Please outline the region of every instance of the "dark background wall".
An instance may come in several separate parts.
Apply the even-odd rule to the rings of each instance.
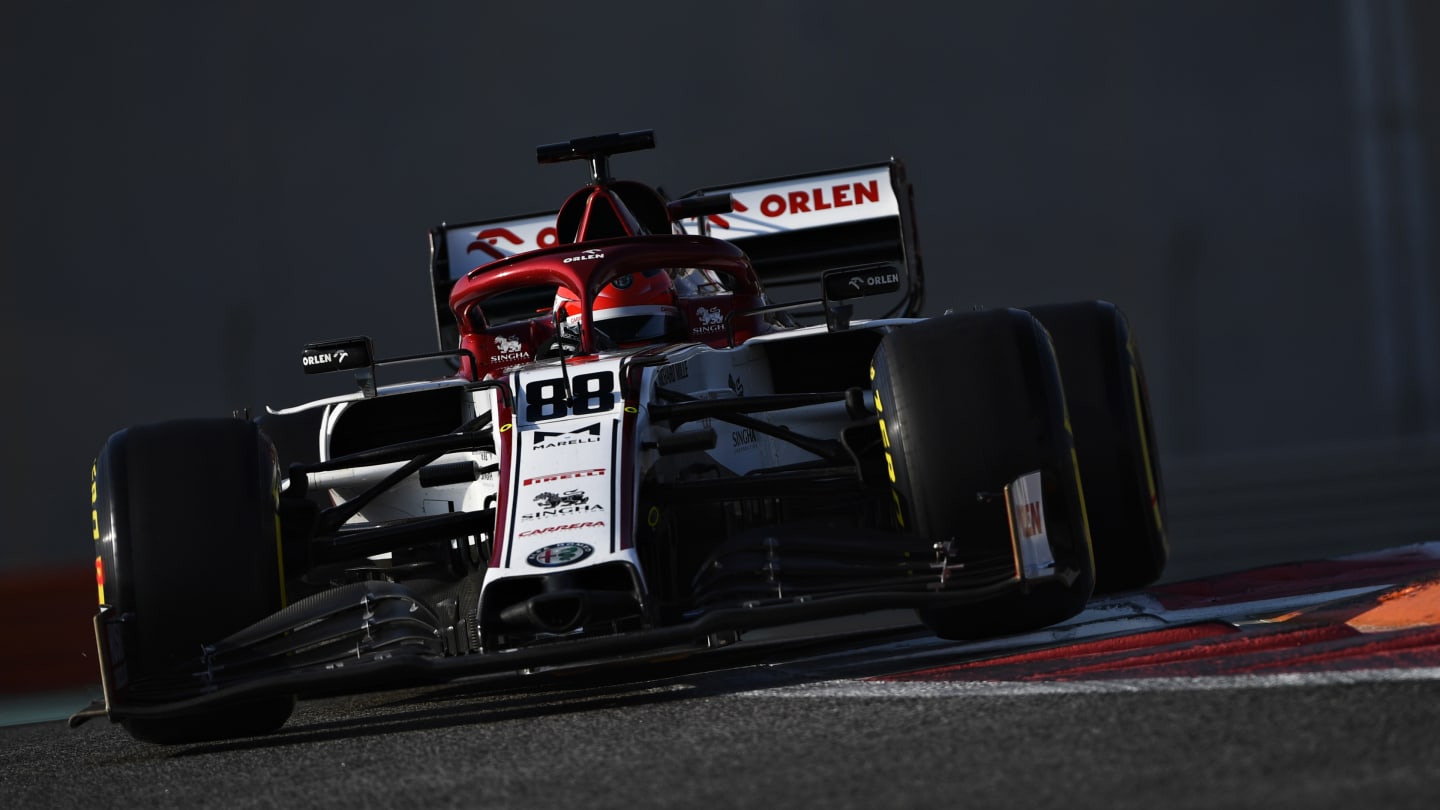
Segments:
[[[1399,0],[1224,0],[1052,2],[501,3],[341,3],[131,4],[17,1],[0,9],[0,334],[4,348],[1,406],[0,571],[89,560],[84,498],[90,459],[108,434],[130,423],[286,404],[335,392],[336,381],[303,378],[295,360],[303,342],[366,332],[385,355],[432,349],[425,231],[431,224],[551,209],[584,178],[574,166],[537,167],[534,145],[598,132],[655,128],[659,150],[617,158],[617,173],[682,190],[899,156],[915,182],[931,309],[1105,297],[1126,308],[1142,341],[1166,466],[1216,462],[1221,476],[1257,457],[1301,457],[1317,448],[1433,446],[1440,431],[1440,355],[1434,233],[1440,58],[1421,47],[1440,30],[1440,5]]]

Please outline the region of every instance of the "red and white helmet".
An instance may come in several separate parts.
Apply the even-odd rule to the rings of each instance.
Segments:
[[[676,292],[669,274],[663,270],[657,269],[619,277],[602,289],[595,299],[593,313],[595,329],[600,336],[616,346],[634,345],[681,338],[686,334],[684,320],[676,303]],[[554,307],[564,314],[566,326],[578,331],[581,318],[580,302],[567,288],[559,287]]]

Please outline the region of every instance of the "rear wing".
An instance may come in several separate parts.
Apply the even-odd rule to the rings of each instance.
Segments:
[[[731,199],[731,212],[677,220],[679,229],[730,241],[748,254],[769,297],[778,304],[818,298],[822,272],[844,266],[890,264],[903,279],[899,292],[882,302],[885,311],[868,314],[918,316],[923,304],[923,275],[913,208],[913,192],[900,161],[892,159],[887,162],[694,190],[680,200],[728,194]],[[560,244],[555,211],[434,227],[430,232],[432,289],[439,345],[442,350],[458,346],[458,329],[449,308],[449,295],[456,281],[477,267],[508,256]],[[552,304],[550,293],[520,292],[511,304],[515,313],[533,313]]]
[[[736,243],[749,257],[769,295],[778,302],[815,298],[824,270],[857,265],[883,263],[895,266],[904,282],[898,300],[893,302],[887,315],[917,316],[923,304],[923,274],[913,208],[913,192],[900,161],[892,159],[888,162],[726,186],[708,187],[685,196],[731,194],[733,212],[683,220],[687,232],[704,234]]]

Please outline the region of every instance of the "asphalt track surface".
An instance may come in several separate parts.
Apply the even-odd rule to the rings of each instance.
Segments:
[[[811,625],[783,637],[765,634],[693,659],[477,679],[449,686],[302,702],[286,727],[267,737],[173,748],[138,743],[103,719],[72,729],[58,721],[0,728],[0,803],[7,807],[342,807],[407,806],[633,808],[668,807],[1024,807],[1029,808],[1440,807],[1440,543],[1360,556],[1249,569],[1236,557],[1231,572],[1099,599],[1083,615],[1049,632],[976,644],[942,643],[895,614],[878,614],[839,624]]]

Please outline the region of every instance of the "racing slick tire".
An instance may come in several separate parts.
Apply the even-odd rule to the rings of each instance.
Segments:
[[[236,419],[194,419],[131,427],[111,436],[97,458],[93,496],[103,603],[120,617],[122,644],[110,648],[112,672],[125,672],[120,688],[121,723],[134,738],[152,743],[175,744],[260,734],[280,728],[294,709],[294,696],[265,697],[172,718],[126,717],[122,708],[175,700],[167,684],[182,684],[178,698],[194,695],[192,671],[202,645],[220,640],[284,607],[276,508],[280,478],[272,445],[253,423]]]
[[[918,618],[938,636],[948,639],[974,639],[1024,632],[1055,624],[1081,612],[1093,591],[1094,566],[1079,475],[1074,458],[1057,364],[1047,332],[1030,314],[1018,309],[998,309],[937,317],[898,329],[884,337],[871,364],[898,521],[903,529],[951,547],[951,562],[997,566],[1000,578],[1015,576],[1014,553],[1002,490],[1018,477],[1039,470],[1044,494],[1043,519],[1061,577],[1033,582],[980,602],[917,609]]]
[[[1144,372],[1134,335],[1122,310],[1106,300],[1027,307],[1051,334],[1058,359],[1084,488],[1095,559],[1097,592],[1112,592],[1143,587],[1156,581],[1162,574],[1169,556],[1162,482]]]

